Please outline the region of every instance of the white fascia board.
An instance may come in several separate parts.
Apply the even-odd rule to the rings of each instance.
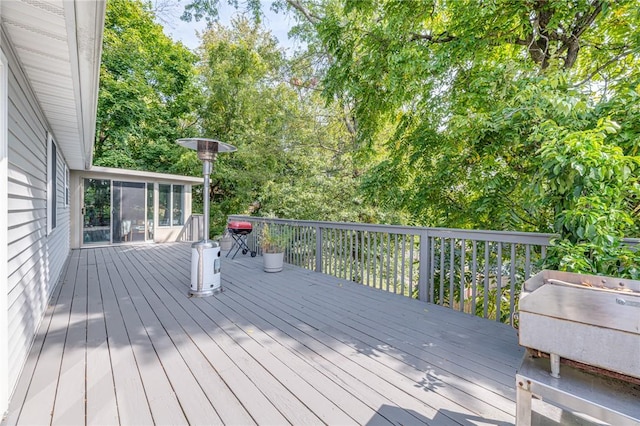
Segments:
[[[76,108],[79,127],[79,148],[81,152],[85,169],[90,169],[92,162],[93,149],[95,138],[100,66],[106,9],[106,0],[87,1],[83,0],[65,0],[64,4],[66,24],[69,29],[67,33],[69,45],[74,88],[76,95]]]

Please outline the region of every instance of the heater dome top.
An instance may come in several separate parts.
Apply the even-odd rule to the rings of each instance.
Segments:
[[[228,152],[233,152],[237,150],[235,146],[212,139],[202,138],[183,138],[176,141],[181,146],[198,151],[198,157],[202,160],[213,160],[213,158],[217,153]]]

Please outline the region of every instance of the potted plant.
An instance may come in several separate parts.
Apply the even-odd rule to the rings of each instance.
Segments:
[[[233,241],[231,236],[229,232],[225,232],[219,239],[220,249],[222,251],[229,251],[233,245]]]
[[[284,253],[289,243],[289,234],[287,230],[274,226],[274,224],[264,223],[261,232],[260,244],[262,249],[263,262],[264,272],[279,272],[283,270],[284,260]]]

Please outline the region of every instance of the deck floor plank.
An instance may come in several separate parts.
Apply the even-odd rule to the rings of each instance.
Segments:
[[[136,250],[132,249],[126,252],[117,252],[117,266],[123,279],[140,318],[141,325],[145,330],[153,347],[166,376],[175,392],[177,401],[180,405],[189,424],[218,424],[223,423],[183,357],[177,346],[180,346],[180,335],[169,336],[168,323],[161,321],[161,316],[167,308],[151,293],[145,294],[143,290],[144,279],[140,274],[138,261],[134,263],[132,257]],[[189,395],[189,398],[181,398],[177,395]],[[160,417],[160,421],[165,422],[164,417]],[[167,418],[167,423],[172,423]]]
[[[241,369],[236,363],[238,353],[230,355],[223,351],[214,337],[210,334],[210,330],[215,328],[208,318],[194,309],[194,302],[186,297],[187,287],[184,283],[188,283],[189,276],[183,274],[173,283],[168,283],[164,270],[166,256],[180,261],[180,257],[172,257],[176,253],[169,250],[153,249],[147,253],[153,253],[149,261],[153,268],[150,272],[170,297],[165,297],[163,301],[174,317],[198,347],[210,365],[214,366],[216,371],[254,421],[258,421],[263,424],[284,424],[288,423],[285,417],[278,411],[261,390],[251,379],[245,370]],[[221,404],[215,406],[221,409],[221,418],[234,417],[238,415],[235,411],[237,407],[233,405],[225,405],[223,399]],[[182,290],[170,290],[173,285],[182,286]],[[244,424],[241,422],[229,422],[233,424]],[[209,377],[203,377],[202,380],[209,380]]]
[[[333,299],[328,303],[319,303],[320,297],[328,292],[313,295],[314,304],[305,304],[305,313],[315,312],[315,318],[329,329],[336,329],[331,334],[336,336],[340,333],[347,339],[355,338],[359,345],[371,347],[376,358],[380,361],[384,359],[393,368],[394,359],[408,364],[411,369],[416,370],[422,374],[426,371],[432,379],[438,380],[438,376],[443,374],[448,377],[448,382],[453,385],[454,393],[449,397],[455,401],[460,401],[465,396],[456,394],[455,388],[463,390],[471,387],[476,398],[500,403],[503,410],[509,410],[514,396],[513,389],[505,386],[500,387],[503,396],[502,400],[493,392],[487,393],[484,387],[478,389],[474,384],[481,380],[485,386],[489,385],[493,389],[499,386],[491,386],[500,371],[494,370],[483,377],[475,374],[468,378],[472,366],[471,374],[478,370],[478,365],[473,366],[473,360],[467,360],[458,365],[449,363],[446,369],[431,362],[441,358],[428,355],[418,359],[417,351],[412,351],[413,346],[408,348],[402,341],[420,341],[416,337],[415,325],[407,324],[404,331],[396,330],[393,335],[384,327],[386,323],[378,321],[379,311],[374,311],[360,317],[362,321],[357,321],[346,313],[350,306]],[[305,293],[302,297],[298,292],[286,291],[280,294],[280,298],[288,298],[295,299],[294,303],[305,302],[309,296]],[[512,385],[512,378],[515,373],[515,368],[510,376],[504,375]],[[275,286],[271,286],[270,290],[277,291]],[[425,340],[424,346],[428,346]]]
[[[134,342],[129,339],[125,323],[125,317],[120,308],[120,304],[112,283],[117,279],[117,274],[109,255],[109,249],[97,249],[96,258],[101,259],[105,266],[104,268],[98,268],[98,275],[105,313],[106,333],[117,403],[120,424],[153,424],[153,419],[142,380],[137,365],[133,346]]]
[[[20,413],[19,422],[26,424],[47,424],[51,423],[55,402],[58,382],[69,322],[74,289],[76,282],[75,278],[80,260],[79,258],[77,263],[74,261],[67,263],[62,284],[56,302],[51,312],[51,318],[47,325],[43,342],[41,347],[34,349],[39,352],[38,360],[35,366],[29,387]],[[87,256],[81,256],[81,261],[85,260]]]
[[[85,250],[94,260],[96,268],[88,268],[87,274],[88,286],[86,361],[86,419],[88,424],[117,424],[119,420],[117,401],[113,373],[113,366],[108,343],[105,306],[103,299],[100,277],[107,277],[106,262],[99,262],[97,256],[99,250]]]
[[[313,308],[305,308],[304,314],[311,317],[318,324],[322,324],[322,331],[335,337],[342,343],[358,351],[362,351],[364,347],[368,352],[380,365],[370,364],[369,368],[392,375],[401,372],[400,380],[408,379],[420,384],[426,389],[435,390],[437,394],[466,407],[472,409],[476,412],[504,419],[506,413],[499,413],[483,401],[488,400],[494,404],[499,403],[502,408],[506,410],[510,408],[509,400],[490,392],[472,382],[444,371],[440,368],[425,362],[414,362],[405,352],[397,352],[400,356],[392,357],[386,353],[390,351],[384,336],[377,338],[379,334],[374,327],[361,329],[346,326],[338,321],[332,319],[330,305],[323,305],[324,314]],[[439,387],[439,383],[445,382],[450,386]],[[463,369],[457,369],[456,374],[464,374]],[[470,389],[468,394],[460,389]],[[290,309],[295,309],[293,305],[288,305]],[[286,296],[281,294],[281,299]]]
[[[249,376],[269,399],[288,420],[294,424],[318,424],[322,423],[319,417],[299,400],[295,391],[289,389],[274,377],[277,373],[264,368],[254,357],[255,353],[248,351],[228,334],[227,330],[230,323],[227,319],[215,314],[215,310],[210,310],[206,299],[194,298],[190,300],[196,309],[191,312],[195,315],[201,315],[199,323],[209,324],[208,332],[221,348],[226,353],[245,371],[249,372]],[[168,289],[179,298],[184,299],[188,289],[182,282]],[[263,362],[268,362],[269,354],[265,353],[259,358]],[[295,375],[290,373],[282,377],[285,379],[294,380]]]
[[[338,325],[331,317],[329,307],[317,299],[313,299],[317,309],[322,309],[329,311],[327,315],[313,313],[315,309],[296,300],[295,291],[279,291],[277,282],[272,282],[250,287],[253,292],[257,292],[262,300],[271,297],[275,298],[271,301],[279,310],[289,312],[299,320],[311,325],[327,336],[331,336],[331,347],[346,357],[354,358],[361,367],[376,374],[378,379],[398,388],[403,389],[405,393],[418,399],[422,397],[422,393],[426,391],[431,392],[429,403],[434,407],[443,407],[453,413],[459,413],[458,420],[463,421],[466,416],[472,414],[479,414],[462,405],[465,401],[467,405],[481,405],[481,401],[463,394],[458,393],[453,397],[446,398],[442,393],[451,393],[453,388],[434,375],[428,375],[423,372],[415,371],[413,379],[399,371],[413,368],[405,364],[395,363],[394,369],[380,360],[381,353],[372,346],[355,338],[353,330],[349,333],[330,326],[331,323]],[[499,420],[503,420],[509,416],[486,407],[482,407],[481,414],[489,415]],[[365,354],[368,356],[356,356],[360,354]]]
[[[151,337],[154,332],[161,333],[160,329],[156,328],[150,333],[140,315],[140,311],[145,303],[144,298],[136,292],[135,284],[128,280],[127,272],[119,256],[120,251],[109,250],[105,255],[106,261],[111,263],[110,274],[112,286],[121,312],[127,337],[130,341],[136,364],[137,374],[140,378],[151,414],[156,423],[175,424],[184,424],[188,423],[169,378],[156,352]],[[180,364],[176,364],[175,371],[180,369]],[[170,346],[163,348],[170,352]],[[139,302],[137,307],[135,301]]]
[[[85,421],[85,404],[79,402],[84,402],[85,398],[86,372],[86,348],[87,326],[86,316],[88,299],[87,290],[88,281],[87,279],[89,264],[95,264],[95,259],[91,263],[92,253],[83,253],[83,262],[78,266],[75,276],[70,276],[75,282],[63,354],[54,407],[52,423],[67,425],[83,425]]]
[[[178,320],[170,308],[171,304],[167,302],[169,296],[159,282],[166,280],[166,276],[156,275],[158,268],[163,268],[163,264],[143,256],[137,251],[131,255],[139,258],[141,267],[138,284],[140,289],[148,300],[152,301],[155,313],[172,340],[200,386],[223,423],[248,425],[255,424],[252,418],[220,376],[214,367],[207,359],[194,341],[197,337],[189,334]]]
[[[380,388],[381,382],[375,380],[373,385],[361,386],[361,382],[358,379],[359,376],[370,374],[367,370],[360,368],[353,371],[351,359],[332,353],[328,356],[326,351],[331,349],[325,346],[319,351],[324,351],[326,356],[333,360],[327,364],[326,368],[334,368],[336,363],[352,373],[350,374],[342,374],[344,382],[351,386],[355,386],[365,398],[373,398],[374,402],[372,405],[375,407],[390,405],[398,406],[390,400],[385,398],[376,398],[377,391],[395,394],[397,400],[399,394],[401,399],[404,395],[398,393],[396,388],[389,386]],[[405,424],[416,424],[424,421],[423,415],[413,417],[402,409],[398,409],[394,414],[393,421]],[[185,263],[188,259],[181,259],[183,253],[175,253],[175,258],[181,260],[175,266],[174,270],[180,271],[177,276],[186,273]],[[380,424],[382,417],[375,413],[367,422],[371,422],[376,424]],[[422,403],[417,402],[414,408],[424,411],[429,408]],[[227,291],[215,299],[224,300],[229,291]],[[443,419],[437,424],[449,424]],[[278,337],[278,341],[282,341],[282,337]],[[318,360],[312,358],[315,364]],[[176,272],[168,271],[170,274]],[[225,264],[230,267],[232,264]],[[410,401],[409,404],[417,401]],[[431,414],[436,415],[435,411]]]
[[[223,259],[222,276],[224,292],[210,298],[189,298],[191,249],[188,243],[154,245],[128,245],[73,250],[38,333],[3,424],[260,424],[426,424],[430,425],[513,424],[515,411],[514,372],[522,356],[514,330],[500,324],[289,265],[280,274],[264,274],[260,258],[238,255],[236,259]]]

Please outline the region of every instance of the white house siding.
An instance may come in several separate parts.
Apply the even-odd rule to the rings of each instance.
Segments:
[[[65,205],[64,183],[65,179],[65,164],[63,154],[58,148],[57,175],[57,227],[47,236],[47,125],[40,108],[15,58],[9,53],[8,58],[9,63],[8,142],[9,147],[8,186],[8,301],[9,390],[13,389],[22,368],[47,304],[49,296],[58,280],[69,251],[69,210]],[[3,52],[11,51],[3,46]]]

